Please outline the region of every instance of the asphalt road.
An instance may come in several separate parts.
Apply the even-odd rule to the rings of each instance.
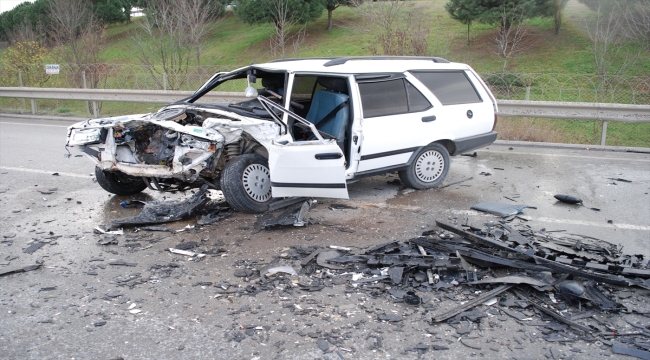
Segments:
[[[407,240],[434,226],[436,220],[463,221],[478,225],[500,218],[469,209],[475,203],[486,201],[531,205],[516,222],[538,230],[543,228],[590,236],[623,245],[626,252],[650,256],[650,153],[536,147],[501,144],[478,150],[476,157],[454,156],[446,184],[463,181],[442,189],[416,191],[388,183],[398,178],[393,174],[364,179],[349,186],[350,200],[343,203],[357,208],[333,212],[327,205],[343,201],[324,199],[309,213],[320,225],[260,232],[255,230],[256,216],[238,213],[216,225],[166,235],[150,234],[148,239],[120,237],[118,246],[100,246],[92,229],[114,218],[132,215],[136,210],[120,208],[119,203],[127,198],[109,195],[93,182],[93,164],[83,157],[65,158],[65,132],[69,122],[28,120],[1,117],[0,126],[0,269],[43,261],[44,266],[37,271],[0,277],[0,358],[230,358],[234,359],[269,358],[417,358],[417,354],[403,349],[429,339],[444,341],[451,350],[435,352],[436,358],[496,357],[547,358],[550,346],[557,346],[567,358],[606,358],[612,351],[589,343],[549,344],[541,340],[526,340],[524,346],[517,338],[534,331],[513,321],[477,326],[473,342],[490,343],[495,331],[504,333],[501,343],[478,350],[457,344],[457,336],[447,325],[431,326],[422,319],[431,317],[421,310],[404,309],[381,299],[370,299],[362,294],[327,288],[320,293],[287,295],[270,292],[247,297],[214,295],[213,287],[192,284],[227,281],[239,289],[248,285],[232,275],[240,259],[273,259],[293,245],[334,245],[364,247],[394,240]],[[225,253],[195,263],[164,249],[189,240],[200,242],[206,248],[220,247]],[[377,321],[373,314],[388,308],[414,321],[399,327]],[[341,335],[341,343],[324,352],[318,347],[315,339],[330,331]],[[583,198],[586,207],[558,203],[552,196],[559,193]],[[316,310],[304,318],[287,311],[286,301]],[[22,252],[35,238],[49,243],[32,254]],[[139,264],[133,268],[105,265],[113,258]],[[119,286],[124,277],[149,279],[129,287]],[[147,191],[136,198],[147,200],[171,197]],[[167,225],[172,230],[195,224],[196,218]],[[634,303],[647,308],[647,293],[639,294]],[[356,316],[337,317],[345,308],[359,310]],[[383,334],[384,346],[378,346],[371,334]],[[243,342],[232,333],[249,330]],[[116,298],[105,296],[115,289],[122,293]],[[159,271],[166,266],[170,269],[165,278]]]

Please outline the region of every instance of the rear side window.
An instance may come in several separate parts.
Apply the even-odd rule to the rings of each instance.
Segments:
[[[403,79],[385,81],[358,83],[361,97],[364,118],[393,115],[411,112],[423,111],[431,107],[429,101],[414,87],[409,83]]]
[[[421,72],[412,72],[412,74],[428,88],[440,101],[444,105],[462,104],[483,102],[476,90],[463,71],[445,72]]]

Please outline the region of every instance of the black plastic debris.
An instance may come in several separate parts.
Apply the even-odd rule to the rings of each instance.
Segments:
[[[415,306],[420,305],[421,301],[422,301],[420,297],[416,295],[414,291],[408,291],[403,297],[404,302],[409,305]]]
[[[120,266],[134,267],[137,266],[137,263],[130,263],[123,260],[117,260],[115,261],[109,262],[109,265]]]
[[[402,316],[396,315],[383,313],[378,315],[378,319],[381,320],[389,322],[399,322],[403,320]]]
[[[568,195],[561,194],[557,194],[553,196],[559,201],[570,204],[582,204],[584,200]]]
[[[571,303],[575,303],[580,299],[589,301],[602,310],[606,310],[615,311],[623,308],[623,306],[609,299],[598,289],[593,281],[581,282],[574,280],[564,280],[555,285],[556,287],[564,298]]]
[[[33,253],[42,247],[46,244],[45,242],[35,241],[35,242],[31,244],[31,245],[24,249],[23,250],[24,253],[32,254]]]
[[[41,264],[32,264],[34,265],[29,265],[25,266],[15,267],[0,269],[0,276],[4,276],[6,275],[24,272],[27,272],[35,270],[41,267]]]
[[[626,355],[646,360],[650,360],[650,352],[631,347],[626,346],[618,342],[614,342],[612,346],[612,351],[616,354]]]
[[[266,230],[284,226],[294,226],[301,227],[308,224],[308,219],[306,219],[307,214],[315,202],[314,200],[310,199],[288,208],[279,215],[274,217],[268,213],[260,217],[257,223],[261,224],[261,228]]]
[[[326,352],[329,350],[329,343],[326,339],[322,338],[318,338],[317,342],[318,346],[321,351]]]
[[[208,210],[206,214],[201,216],[201,218],[197,221],[197,225],[210,225],[218,222],[232,215],[233,213],[232,209],[226,208],[216,207],[218,208]]]
[[[527,205],[521,205],[507,204],[495,202],[482,202],[472,206],[471,209],[488,213],[503,217],[506,217],[516,215],[522,213],[523,209],[527,208]]]
[[[164,223],[176,221],[186,218],[199,211],[210,200],[206,195],[209,186],[205,185],[188,199],[180,201],[165,201],[147,202],[140,213],[136,216],[120,219],[115,219],[110,221],[111,228],[116,228],[122,226],[139,226]]]

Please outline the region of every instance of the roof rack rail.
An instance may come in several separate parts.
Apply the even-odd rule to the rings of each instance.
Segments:
[[[289,58],[277,59],[269,61],[269,63],[286,62],[294,61],[311,60],[330,60],[339,59],[336,57],[315,57],[313,58]]]
[[[437,57],[406,56],[356,56],[352,57],[342,57],[331,60],[324,64],[325,68],[326,67],[344,64],[348,61],[353,60],[430,60],[436,63],[449,63],[449,61],[443,58]]]

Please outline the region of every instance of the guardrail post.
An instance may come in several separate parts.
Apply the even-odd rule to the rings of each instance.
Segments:
[[[607,125],[607,121],[603,121],[602,128],[601,138],[601,142],[600,145],[605,147],[606,143]]]
[[[24,87],[22,77],[22,71],[19,71],[18,75],[19,79],[19,83],[20,87]],[[25,100],[24,98],[21,98],[22,106],[23,109],[26,109],[26,105]]]
[[[168,82],[168,78],[166,73],[163,73],[163,90],[166,91],[167,91]]]
[[[83,88],[86,89],[87,87],[87,83],[85,70],[83,71],[82,72],[82,76]],[[86,101],[86,106],[88,115],[89,114],[91,114],[90,108],[91,110],[90,102],[88,101]]]

